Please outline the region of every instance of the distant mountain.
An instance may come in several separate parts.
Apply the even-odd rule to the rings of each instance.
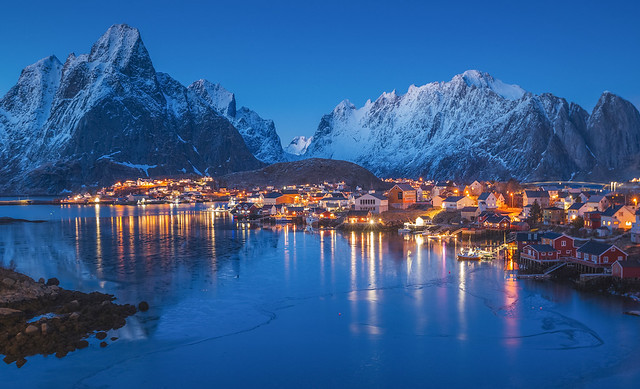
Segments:
[[[352,188],[359,186],[365,189],[388,189],[390,185],[382,181],[369,171],[362,167],[351,162],[325,159],[312,158],[298,161],[277,163],[258,170],[232,173],[219,178],[220,185],[235,188],[252,188],[256,186],[264,187],[270,185],[281,187],[286,185],[319,184],[326,182],[335,183],[343,181]]]
[[[23,69],[17,84],[0,100],[0,193],[40,193],[55,194],[67,190],[75,190],[85,185],[105,185],[117,180],[142,176],[162,176],[184,174],[199,174],[220,175],[235,171],[260,168],[263,164],[254,157],[240,134],[229,120],[197,93],[186,88],[167,74],[156,72],[137,29],[124,25],[113,25],[93,46],[89,54],[75,55],[71,53],[63,64],[53,55]]]
[[[313,138],[314,137],[297,136],[294,137],[285,150],[288,153],[299,156],[299,155],[303,155],[306,151]]]
[[[472,70],[456,76],[449,82],[436,82],[419,87],[411,86],[406,94],[384,93],[376,101],[367,101],[363,107],[357,108],[346,99],[329,114],[323,117],[303,157],[315,157],[347,160],[360,164],[380,176],[421,176],[437,179],[505,179],[513,177],[521,180],[589,178],[609,180],[630,178],[640,173],[640,114],[632,104],[606,91],[590,115],[578,105],[550,94],[535,95],[515,85],[508,85],[485,73]]]
[[[273,121],[261,118],[257,113],[244,106],[237,110],[236,105],[235,95],[218,84],[214,84],[206,80],[198,80],[187,88],[198,95],[206,101],[221,115],[228,119],[237,128],[249,149],[254,155],[258,159],[268,164],[278,162],[286,161],[287,159]]]

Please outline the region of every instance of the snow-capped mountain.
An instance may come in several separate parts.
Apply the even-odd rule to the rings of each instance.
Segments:
[[[285,150],[289,154],[300,156],[298,155],[303,155],[306,151],[313,138],[313,137],[298,136],[294,137]]]
[[[535,95],[517,86],[504,83],[485,73],[471,70],[455,76],[450,82],[435,82],[420,87],[410,86],[406,94],[384,93],[374,101],[367,101],[363,107],[357,108],[346,99],[329,114],[323,117],[304,156],[347,160],[360,164],[381,176],[423,176],[436,179],[461,178],[506,179],[512,177],[519,179],[567,179],[580,177],[629,178],[640,171],[640,115],[632,104],[606,91],[590,115],[578,105],[549,94]]]
[[[189,173],[217,175],[264,166],[249,151],[242,137],[230,122],[201,97],[164,73],[156,72],[137,29],[124,25],[113,25],[93,46],[89,54],[76,55],[70,54],[63,65],[55,56],[48,57],[24,69],[17,83],[0,101],[0,193],[58,193],[64,190],[72,190],[85,185],[104,185],[120,179],[143,176],[159,176]]]
[[[206,80],[201,79],[191,84],[188,89],[198,95],[206,101],[221,115],[228,119],[236,128],[242,136],[249,149],[257,159],[269,164],[287,160],[279,137],[276,131],[274,121],[261,118],[257,113],[244,106],[236,110],[236,102],[235,95],[227,90],[219,84],[214,84]]]

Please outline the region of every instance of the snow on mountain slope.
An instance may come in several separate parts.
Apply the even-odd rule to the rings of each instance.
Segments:
[[[452,81],[431,83],[420,87],[410,86],[406,94],[384,93],[374,101],[367,101],[363,107],[357,108],[347,100],[339,103],[331,113],[323,117],[304,156],[348,160],[362,165],[380,176],[423,176],[436,179],[461,178],[507,179],[513,177],[520,179],[547,178],[567,179],[578,174],[588,174],[596,166],[608,165],[601,154],[593,154],[588,145],[593,127],[588,126],[589,115],[578,106],[550,94],[534,95],[517,86],[505,84],[485,73],[472,70],[453,77]],[[635,134],[640,130],[632,119],[622,132]],[[633,110],[628,109],[621,115],[625,118],[633,117]]]
[[[188,173],[221,174],[263,166],[248,150],[241,136],[229,121],[216,112],[209,104],[168,75],[156,72],[137,29],[124,25],[114,25],[93,45],[89,54],[70,54],[63,65],[54,57],[48,57],[25,69],[16,85],[0,101],[0,128],[4,128],[4,140],[0,147],[0,193],[54,193],[87,185],[105,185],[117,180],[145,175],[162,176]]]
[[[294,137],[285,150],[288,153],[295,155],[303,155],[306,151],[313,138],[313,137],[298,136]]]
[[[263,162],[270,164],[287,160],[279,137],[276,131],[274,121],[261,118],[257,113],[246,107],[236,108],[236,102],[234,94],[230,92],[220,85],[202,79],[195,82],[189,86],[189,90],[197,94],[217,111],[221,115],[228,119],[239,131],[248,147],[255,157]]]

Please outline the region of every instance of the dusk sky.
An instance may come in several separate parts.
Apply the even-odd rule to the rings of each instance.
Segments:
[[[220,83],[235,94],[239,106],[246,105],[264,117],[273,119],[285,146],[294,135],[312,135],[322,115],[329,112],[344,98],[359,106],[386,91],[405,93],[409,85],[450,80],[454,75],[469,69],[483,70],[506,82],[516,84],[534,93],[550,92],[591,110],[604,90],[612,91],[640,107],[640,46],[639,3],[630,1],[582,1],[568,2],[546,1],[454,2],[444,5],[431,5],[421,1],[310,2],[260,1],[217,2],[175,1],[84,1],[63,4],[52,1],[4,4],[0,18],[0,95],[4,95],[17,80],[22,68],[52,53],[63,62],[69,53],[88,53],[92,44],[114,23],[126,23],[139,29],[157,70],[169,73],[185,85],[201,78]]]

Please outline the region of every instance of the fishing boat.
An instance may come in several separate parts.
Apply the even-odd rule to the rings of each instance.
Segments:
[[[478,261],[482,259],[484,253],[480,250],[473,248],[469,247],[471,248],[462,248],[458,254],[457,255],[457,259],[460,260],[471,260]]]

